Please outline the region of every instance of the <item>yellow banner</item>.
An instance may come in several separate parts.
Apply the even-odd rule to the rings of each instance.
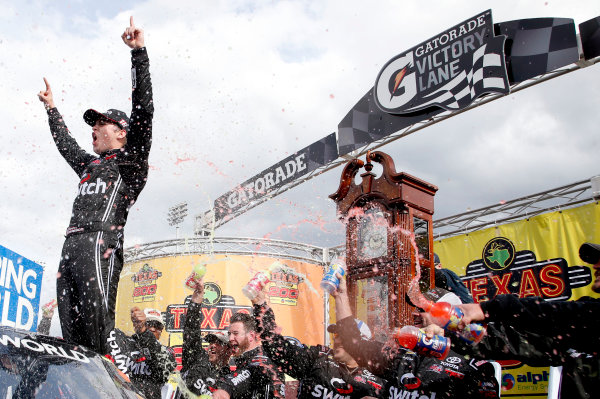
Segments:
[[[499,294],[517,294],[521,297],[539,296],[549,300],[575,300],[583,296],[600,297],[591,290],[593,275],[592,267],[580,260],[578,253],[580,246],[585,242],[600,243],[600,207],[597,202],[579,207],[539,215],[527,219],[433,242],[434,249],[440,258],[443,267],[452,270],[461,277],[476,302],[488,300]],[[513,397],[534,398],[547,393],[548,369],[525,366],[502,371],[502,397]]]
[[[180,357],[182,341],[182,323],[192,291],[183,284],[196,263],[205,263],[206,267],[202,330],[206,332],[227,331],[232,314],[239,312],[252,312],[251,301],[242,294],[242,288],[259,271],[267,271],[272,281],[265,288],[276,317],[277,324],[283,328],[282,335],[309,345],[324,344],[324,317],[323,294],[319,287],[319,283],[323,276],[323,270],[321,266],[304,262],[257,256],[225,255],[181,255],[151,259],[125,265],[120,279],[116,310],[116,326],[130,335],[134,332],[130,317],[131,306],[158,309],[165,317],[166,327],[161,337],[161,342],[174,348],[176,356]],[[278,267],[272,273],[268,272],[273,265]]]

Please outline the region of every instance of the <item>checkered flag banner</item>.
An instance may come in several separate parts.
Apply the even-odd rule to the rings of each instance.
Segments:
[[[504,55],[504,45],[506,37],[501,35],[495,37],[491,11],[487,10],[466,20],[401,54],[391,59],[381,70],[373,88],[375,101],[381,111],[392,114],[410,114],[433,107],[438,107],[453,111],[466,107],[478,97],[487,93],[508,93],[510,88],[506,71]]]
[[[422,108],[437,105],[449,110],[457,110],[467,106],[478,97],[486,93],[494,92],[499,93],[508,93],[510,89],[508,83],[503,55],[504,37],[498,37],[493,40],[481,46],[470,56],[471,66],[468,71],[464,70],[447,84],[430,94],[423,96],[423,102],[417,107]]]

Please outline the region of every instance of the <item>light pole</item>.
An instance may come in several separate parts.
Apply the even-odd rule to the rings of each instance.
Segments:
[[[178,229],[179,229],[178,225],[183,222],[188,213],[187,202],[182,202],[169,208],[168,216],[167,219],[170,226],[176,226],[176,240],[178,237]]]

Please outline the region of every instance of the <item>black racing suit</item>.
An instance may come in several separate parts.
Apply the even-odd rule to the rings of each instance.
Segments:
[[[254,313],[257,323],[261,326],[264,351],[285,373],[300,381],[298,399],[326,398],[331,399],[359,399],[366,396],[381,397],[385,383],[383,379],[374,375],[365,368],[361,367],[350,369],[345,364],[337,362],[330,357],[330,349],[320,345],[308,347],[294,345],[279,334],[274,332],[274,314],[271,308],[265,305],[254,305]]]
[[[391,347],[377,341],[361,339],[359,331],[353,318],[348,317],[338,321],[339,330],[344,348],[359,364],[367,368],[376,375],[382,376],[388,383],[381,397],[389,399],[409,399],[416,398],[423,399],[494,398],[498,397],[499,386],[494,374],[494,368],[489,362],[473,358],[469,360],[451,350],[446,359],[442,360],[431,357],[426,357],[398,346]]]
[[[217,380],[231,373],[229,366],[218,367],[209,361],[208,355],[206,351],[203,347],[202,331],[200,327],[201,323],[201,304],[190,302],[185,316],[183,332],[182,367],[181,371],[182,377],[190,391],[197,395],[202,395],[209,394],[215,386]]]
[[[110,352],[110,357],[121,371],[129,376],[132,383],[143,392],[148,399],[161,399],[161,388],[167,381],[171,373],[176,367],[176,362],[173,351],[159,342],[151,331],[147,330],[140,334],[127,335],[119,329],[114,329],[110,334],[107,341]]]
[[[132,77],[133,81],[132,110],[126,144],[123,148],[106,151],[98,157],[85,152],[71,136],[61,115],[56,108],[48,109],[50,130],[60,153],[80,178],[77,195],[73,203],[72,214],[61,256],[57,280],[57,299],[63,338],[84,345],[103,354],[107,353],[106,340],[110,331],[114,328],[115,306],[118,284],[123,262],[123,231],[129,210],[145,185],[148,172],[148,159],[151,143],[152,119],[154,111],[148,57],[145,47],[132,50]]]
[[[486,335],[478,345],[470,345],[451,335],[453,349],[460,353],[495,360],[518,360],[531,366],[541,367],[552,366],[563,366],[560,393],[560,398],[600,398],[600,358],[597,353],[598,331],[598,314],[599,299],[584,297],[574,302],[547,302],[539,298],[520,299],[513,295],[500,295],[490,301],[479,303],[488,315],[487,320],[492,320],[487,325]],[[595,344],[596,354],[592,353]],[[580,350],[573,350],[576,345]]]
[[[217,388],[225,390],[234,399],[262,399],[285,398],[285,393],[284,376],[277,366],[272,362],[270,358],[264,355],[262,347],[259,346],[251,350],[245,352],[235,359],[236,369],[234,373],[220,378],[216,385]]]

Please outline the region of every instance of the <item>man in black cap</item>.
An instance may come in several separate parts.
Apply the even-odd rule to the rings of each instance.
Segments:
[[[130,118],[122,111],[111,109],[103,113],[89,108],[84,114],[84,121],[92,126],[92,146],[97,156],[87,153],[71,136],[61,115],[56,108],[49,82],[44,78],[46,86],[38,95],[48,112],[50,129],[58,150],[80,178],[77,195],[73,204],[71,220],[67,229],[57,276],[57,299],[63,338],[69,341],[86,346],[102,354],[108,353],[106,340],[114,325],[117,288],[123,261],[123,231],[129,210],[145,185],[148,172],[148,159],[151,143],[152,119],[154,111],[148,57],[145,46],[143,29],[135,27],[131,16],[130,26],[125,29],[121,39],[132,49],[132,113]]]

